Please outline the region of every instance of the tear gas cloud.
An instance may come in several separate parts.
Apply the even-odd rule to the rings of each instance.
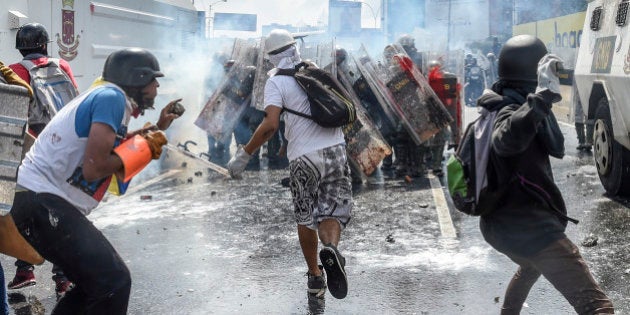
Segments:
[[[207,80],[214,78],[214,86],[224,78],[222,62],[212,62],[218,55],[227,60],[232,52],[234,37],[258,39],[261,35],[251,32],[228,32],[215,30],[208,34],[216,38],[206,39],[204,35],[199,36],[189,35],[181,41],[182,47],[173,41],[172,36],[166,36],[162,42],[156,44],[154,51],[159,60],[165,77],[160,79],[159,97],[156,101],[156,110],[148,110],[144,117],[132,122],[132,129],[140,127],[145,121],[156,121],[161,108],[171,100],[181,98],[186,111],[182,117],[174,122],[168,132],[170,142],[174,144],[188,140],[193,140],[198,143],[197,152],[205,152],[207,147],[206,132],[195,126],[194,122],[213,91]],[[346,48],[350,51],[358,50],[363,44],[374,61],[382,59],[383,47],[404,33],[413,35],[420,50],[444,50],[446,35],[444,31],[447,20],[436,18],[431,22],[431,28],[405,27],[410,19],[418,19],[413,16],[425,9],[418,6],[412,10],[405,10],[409,16],[396,18],[389,26],[398,30],[404,30],[390,36],[389,41],[380,31],[362,32],[358,37],[338,37],[334,39],[328,35],[307,36],[305,43],[301,49],[304,54],[309,46],[316,47],[323,42],[331,48],[333,44]],[[281,2],[229,1],[215,5],[212,12],[233,12],[258,14],[258,24],[285,23],[303,23],[314,22],[320,24],[326,19],[328,1],[298,1],[290,6],[280,5]],[[363,20],[367,19],[368,26],[374,26],[374,17],[363,7],[362,12]],[[370,1],[381,24],[380,17],[382,11],[380,1]],[[463,40],[451,45],[452,49],[465,47]],[[275,14],[265,15],[271,9]],[[434,16],[446,16],[442,13]],[[295,12],[309,12],[299,14]]]
[[[182,102],[187,110],[183,117],[174,122],[170,137],[174,143],[191,139],[199,143],[198,151],[205,151],[205,132],[194,125],[194,121],[212,92],[206,84],[207,78],[211,77],[223,79],[224,75],[221,63],[213,63],[211,59],[221,54],[230,56],[234,38],[260,39],[262,26],[273,24],[292,26],[293,32],[309,25],[317,29],[326,30],[328,7],[328,0],[297,0],[288,5],[286,1],[259,1],[249,0],[221,2],[196,0],[195,5],[198,10],[207,10],[209,5],[213,3],[212,12],[253,14],[257,15],[257,32],[240,32],[217,30],[210,33],[214,38],[206,39],[204,35],[196,36],[192,34],[180,42],[174,43],[167,35],[159,45],[157,54],[166,77],[160,79],[161,85],[157,102],[157,110],[147,112],[147,116],[157,116],[162,106],[172,99],[183,98]],[[304,43],[301,48],[303,55],[309,47],[316,46],[320,43],[333,43],[352,52],[364,46],[374,61],[382,59],[383,48],[404,33],[412,35],[419,51],[443,52],[448,48],[452,51],[471,52],[467,45],[472,41],[482,41],[488,39],[490,0],[442,0],[408,1],[410,7],[394,19],[381,20],[384,11],[381,3],[400,3],[404,1],[392,1],[368,0],[361,10],[361,21],[363,29],[360,34],[345,37],[339,36],[333,39],[331,35],[310,35],[304,39]],[[534,6],[536,1],[515,1],[518,12],[539,11]],[[550,1],[548,14],[557,14],[559,9],[564,8],[562,1]],[[479,62],[483,65],[485,52],[478,52]],[[386,24],[389,34],[383,34],[379,28]]]

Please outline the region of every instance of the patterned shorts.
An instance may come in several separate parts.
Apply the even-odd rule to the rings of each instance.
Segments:
[[[290,162],[290,186],[293,199],[295,217],[298,224],[307,226],[312,229],[317,229],[318,225],[322,220],[330,218],[337,219],[343,229],[350,220],[353,203],[349,168],[344,144],[340,144],[303,155]]]

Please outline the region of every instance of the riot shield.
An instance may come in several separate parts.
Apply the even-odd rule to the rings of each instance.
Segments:
[[[256,66],[252,95],[252,106],[256,108],[257,110],[264,111],[264,90],[265,84],[268,78],[267,72],[273,69],[273,64],[266,58],[266,54],[264,52],[265,40],[264,36],[260,41],[258,46],[257,55],[255,63],[255,68]]]
[[[380,94],[385,103],[384,111],[395,115],[395,119],[406,129],[416,144],[421,144],[450,123],[452,119],[437,96],[430,87],[426,79],[415,66],[402,47],[398,45],[393,45],[395,54],[390,58],[384,58],[383,64],[376,69],[371,61],[357,62],[360,70],[375,94]],[[369,58],[367,52],[362,48],[362,58]]]
[[[386,75],[385,71],[382,71],[382,66],[375,64],[367,53],[364,47],[359,50],[358,55],[352,54],[350,56],[353,62],[349,65],[356,65],[357,72],[356,76],[357,80],[361,80],[363,82],[355,81],[355,90],[357,90],[357,85],[361,83],[366,84],[369,89],[365,89],[363,85],[364,92],[372,95],[376,100],[375,104],[379,105],[388,123],[393,126],[397,125],[399,120],[398,115],[395,111],[394,101],[393,97],[384,84],[384,80],[386,80]]]
[[[336,70],[331,66],[335,65],[335,49],[334,40],[330,42],[320,43],[317,46],[317,55],[315,60],[314,60],[316,64],[320,67],[324,67],[329,65],[330,73],[335,75]]]
[[[430,61],[437,61],[441,66],[442,73],[441,77],[443,85],[438,88],[436,92],[442,101],[443,104],[453,119],[449,126],[450,130],[449,146],[457,147],[462,137],[462,125],[464,120],[462,103],[463,97],[464,67],[464,50],[456,50],[447,52],[426,52],[426,55]],[[430,74],[430,69],[426,72]]]
[[[224,142],[231,136],[235,126],[238,121],[250,104],[252,91],[256,69],[254,65],[258,52],[258,47],[253,43],[237,39],[234,44],[232,56],[234,63],[229,70],[221,83],[211,96],[195,121],[195,125],[202,129],[219,141]]]
[[[335,52],[336,48],[333,42],[331,51],[332,53],[330,67],[332,73],[337,75],[332,78],[336,78],[346,90],[347,96],[354,103],[356,110],[356,120],[352,125],[344,129],[344,133],[346,140],[346,150],[350,161],[363,173],[368,176],[374,172],[385,157],[392,154],[391,148],[380,133],[378,128],[372,121],[369,114],[363,106],[361,101],[353,89],[353,84],[356,80],[348,65],[353,62],[348,58],[338,64],[336,61]]]
[[[452,132],[449,144],[457,147],[461,140],[465,126],[463,125],[465,120],[464,117],[464,106],[463,102],[464,98],[464,75],[465,71],[464,62],[464,58],[465,54],[464,50],[449,51],[449,58],[447,61],[447,66],[446,71],[453,74],[457,77],[458,84],[457,95],[457,107],[455,115],[452,115],[455,121],[451,123],[451,128],[456,128],[456,132]]]
[[[396,105],[400,106],[400,111],[408,122],[409,127],[414,129],[419,138],[415,143],[420,144],[445,127],[453,120],[439,98],[430,86],[426,78],[413,63],[400,44],[393,44],[397,52],[393,58],[395,61],[389,69],[394,72],[390,80],[386,84],[390,89],[397,100]],[[411,85],[407,81],[412,80]]]
[[[299,48],[301,60],[308,61],[315,63],[319,67],[326,65],[321,63],[318,59],[319,53],[319,46],[317,43],[307,42],[306,43],[302,43]]]

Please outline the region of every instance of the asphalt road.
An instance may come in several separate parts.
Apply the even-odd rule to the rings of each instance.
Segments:
[[[148,181],[161,171],[157,167],[147,170],[127,195],[121,198],[109,197],[89,217],[104,232],[129,266],[134,280],[128,314],[498,314],[506,285],[516,268],[514,264],[485,244],[478,230],[478,219],[462,215],[448,207],[448,200],[437,178],[417,179],[411,182],[388,179],[383,186],[372,187],[365,185],[355,191],[354,217],[342,236],[340,249],[347,259],[347,270],[350,288],[347,298],[338,301],[327,293],[324,299],[309,299],[306,292],[306,268],[299,249],[288,189],[280,185],[280,180],[287,175],[287,170],[269,170],[247,173],[243,180],[228,180],[189,159],[181,169],[182,157],[168,156],[164,164],[172,171],[157,181]],[[579,156],[575,150],[575,135],[570,125],[562,125],[567,143],[567,157],[553,161],[556,180],[565,196],[570,214],[582,221],[577,225],[568,225],[567,234],[577,245],[588,237],[597,237],[597,246],[579,246],[595,277],[613,300],[619,314],[630,314],[630,246],[628,242],[630,227],[630,212],[627,200],[614,200],[605,196],[589,156]],[[49,314],[55,299],[49,263],[36,268],[38,285],[11,292],[13,314]],[[533,288],[522,314],[574,314],[572,308],[546,280],[540,280]],[[9,282],[14,271],[12,258],[4,256],[0,258]]]

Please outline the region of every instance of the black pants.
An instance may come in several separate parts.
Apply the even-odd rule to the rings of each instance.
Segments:
[[[72,205],[60,197],[51,194],[27,191],[16,194],[11,213],[20,232],[31,245],[47,260],[63,269],[68,279],[74,283],[75,287],[59,300],[51,314],[126,314],[131,286],[130,273],[124,262],[103,234],[81,213]]]
[[[536,254],[526,257],[510,253],[505,254],[520,266],[510,282],[506,291],[501,313],[503,315],[519,314],[531,288],[542,275],[561,293],[574,308],[575,312],[582,315],[601,314],[614,314],[614,308],[612,302],[602,290],[591,274],[589,269],[578,249],[569,239],[565,237],[554,242]]]

